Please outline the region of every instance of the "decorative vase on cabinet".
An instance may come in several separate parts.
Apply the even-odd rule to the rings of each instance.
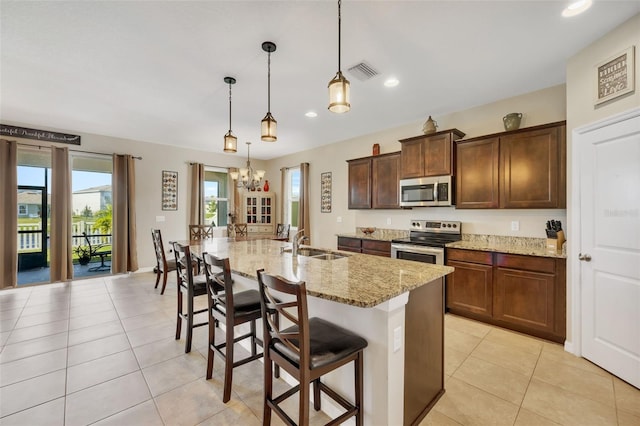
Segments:
[[[263,186],[263,190],[266,192],[269,191],[269,181],[267,180],[265,180],[265,182]]]

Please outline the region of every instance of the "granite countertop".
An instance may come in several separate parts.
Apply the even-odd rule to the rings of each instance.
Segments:
[[[563,249],[557,253],[552,253],[546,250],[546,238],[537,238],[515,237],[488,235],[463,234],[463,240],[447,244],[446,247],[459,249],[485,251],[544,257],[559,258],[566,258],[566,245],[563,245]]]
[[[306,282],[307,293],[312,296],[354,306],[367,308],[375,306],[403,293],[407,292],[454,271],[452,267],[388,258],[377,256],[332,250],[325,251],[345,254],[346,257],[333,260],[323,260],[302,256],[293,257],[291,253],[281,253],[281,247],[291,247],[290,243],[271,240],[235,241],[225,238],[216,238],[200,242],[191,242],[191,250],[197,254],[207,252],[220,257],[229,257],[232,272],[257,281],[256,271],[263,268],[269,274],[280,275],[287,279],[296,281],[301,280]]]

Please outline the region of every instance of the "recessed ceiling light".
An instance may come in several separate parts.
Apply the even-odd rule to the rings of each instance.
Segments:
[[[384,85],[387,87],[394,87],[398,85],[399,84],[399,80],[393,77],[388,79],[384,82]]]
[[[592,0],[579,0],[575,1],[567,6],[562,13],[562,17],[570,17],[575,16],[585,11],[590,8],[592,4]]]
[[[305,113],[305,116],[310,118],[314,118],[317,117],[317,113],[313,111],[308,111],[310,112]]]

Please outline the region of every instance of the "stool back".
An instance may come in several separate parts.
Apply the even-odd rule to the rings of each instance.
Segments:
[[[193,297],[193,265],[189,245],[182,245],[174,241],[173,245],[176,262],[177,282],[179,290],[182,286],[187,289],[190,296]]]
[[[189,225],[189,236],[190,240],[201,240],[209,238],[213,238],[213,225]]]
[[[152,237],[156,256],[157,264],[158,268],[162,268],[163,272],[167,267],[167,263],[162,240],[161,233],[160,229],[152,229]]]
[[[233,309],[234,302],[230,264],[228,258],[220,258],[208,253],[203,253],[203,265],[206,277],[209,299],[211,308],[215,308],[216,304],[225,304],[229,309]],[[214,267],[222,270],[222,274],[216,273],[213,269]],[[224,291],[224,300],[217,297]]]
[[[236,236],[247,236],[248,232],[247,225],[246,223],[242,224],[235,224],[235,232]]]
[[[309,369],[310,359],[309,324],[306,291],[306,285],[304,281],[294,282],[279,276],[268,275],[262,269],[257,271],[264,329],[263,337],[265,351],[270,350],[276,345],[285,351],[291,351],[300,362],[299,370]],[[274,291],[294,296],[296,300],[290,301],[281,301],[273,295]],[[285,318],[293,324],[292,328],[288,323],[284,326],[274,320],[274,313],[279,314],[280,318]]]

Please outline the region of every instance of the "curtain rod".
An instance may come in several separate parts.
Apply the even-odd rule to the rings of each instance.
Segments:
[[[230,166],[226,166],[210,165],[202,163],[202,164],[206,167],[213,167],[226,169],[233,168],[238,168],[236,167]],[[197,164],[201,164],[201,163],[195,162],[187,162],[187,164],[192,165]]]
[[[86,151],[71,149],[68,150],[71,152],[83,153],[90,154],[95,154],[100,155],[111,156],[114,154],[103,153],[90,151]],[[19,142],[16,142],[17,144],[23,146],[36,147],[40,149],[43,148],[47,148],[49,149],[53,146],[47,146],[31,144]],[[133,159],[141,160],[144,159],[140,156],[132,156]]]
[[[299,168],[300,166],[300,164],[297,164],[299,165],[285,167],[281,167],[280,170],[280,171],[285,170],[287,170],[295,168]]]

